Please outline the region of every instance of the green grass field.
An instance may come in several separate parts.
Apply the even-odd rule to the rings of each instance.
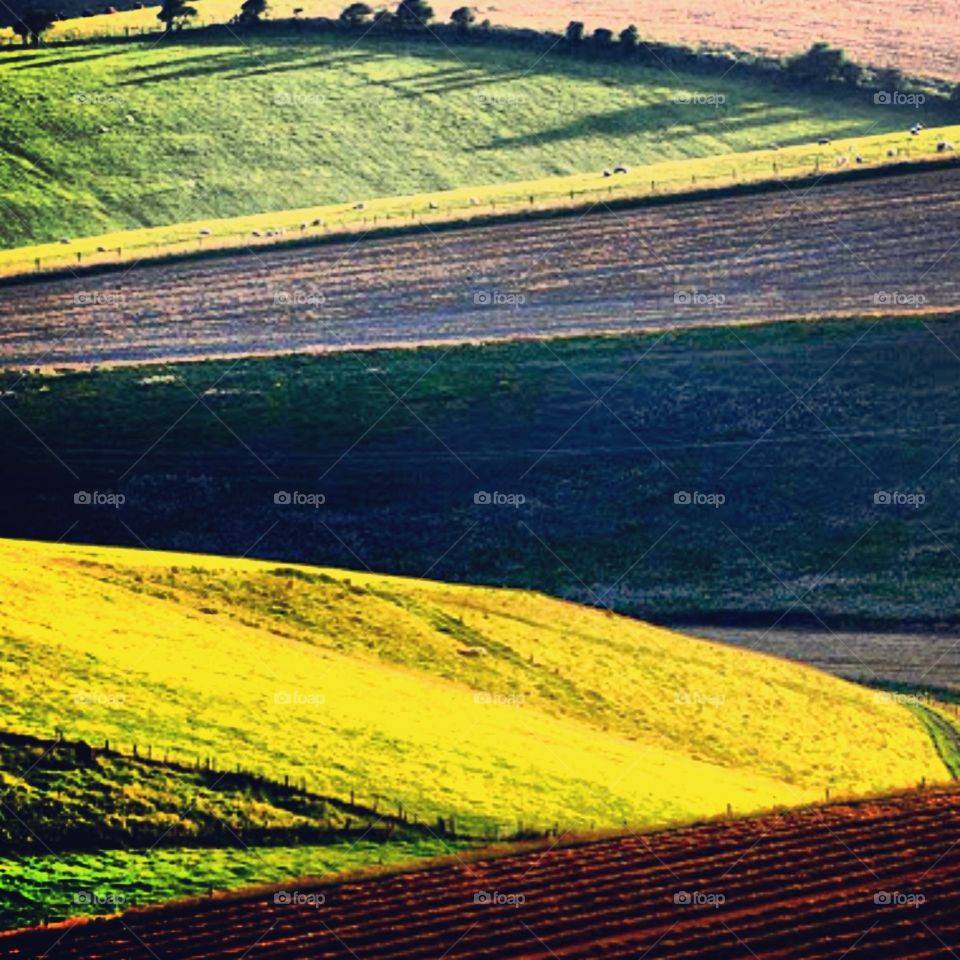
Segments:
[[[242,847],[207,849],[192,847],[101,851],[90,853],[46,854],[16,858],[0,857],[0,929],[9,929],[78,916],[118,912],[131,907],[159,903],[178,898],[208,895],[209,891],[231,891],[250,886],[291,881],[289,892],[297,892],[296,878],[325,876],[452,854],[465,847],[464,843],[425,839],[384,844],[363,841],[319,846]]]
[[[845,138],[905,130],[921,114],[876,106],[868,93],[801,94],[764,83],[693,76],[623,64],[580,61],[499,48],[461,48],[451,52],[438,44],[383,39],[347,43],[343,38],[272,34],[243,42],[200,37],[169,43],[91,44],[12,53],[0,59],[0,81],[7,92],[0,110],[0,199],[6,211],[0,226],[0,246],[12,247],[110,231],[329,204],[595,172],[622,163],[635,168],[650,163],[809,142],[822,135]],[[700,95],[724,99],[720,106],[677,100]]]
[[[907,708],[878,701],[872,692],[803,666],[685,637],[628,619],[531,594],[246,561],[7,541],[0,544],[3,725],[38,735],[60,725],[70,737],[149,744],[184,758],[211,755],[222,770],[238,765],[276,777],[287,774],[319,793],[401,805],[408,815],[425,822],[455,814],[459,829],[474,834],[501,829],[663,824],[723,813],[817,800],[829,786],[836,795],[876,791],[949,776],[922,725]]]

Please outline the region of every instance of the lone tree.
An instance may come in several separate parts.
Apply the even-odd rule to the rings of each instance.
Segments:
[[[373,15],[374,11],[367,3],[355,2],[346,7],[342,12],[340,16],[341,21],[352,26],[358,26],[367,21],[367,19]]]
[[[267,0],[244,0],[241,6],[241,11],[238,19],[240,24],[248,26],[254,25],[260,23],[268,8],[268,4]]]
[[[797,80],[816,84],[843,83],[856,84],[862,80],[863,70],[859,65],[849,60],[842,49],[833,47],[824,42],[817,42],[805,53],[795,56],[788,61],[788,71]]]
[[[609,28],[595,28],[592,38],[593,42],[598,48],[605,49],[610,47],[613,42],[614,34]]]
[[[629,54],[635,52],[639,44],[639,32],[637,26],[632,24],[620,32],[619,37],[623,54]]]
[[[583,22],[577,21],[571,21],[567,26],[565,35],[567,42],[571,45],[578,45],[583,42],[585,34],[585,26]]]
[[[401,27],[414,26],[426,26],[434,17],[434,10],[426,0],[401,0],[396,15]]]
[[[477,18],[475,10],[471,7],[465,6],[454,10],[450,18],[452,23],[456,25],[458,29],[461,33],[467,33],[471,25],[475,23]]]
[[[186,0],[163,0],[157,19],[165,24],[165,33],[171,32],[175,25],[179,30],[187,20],[197,15],[197,9],[188,4]]]
[[[31,7],[24,11],[13,27],[15,33],[22,38],[23,42],[35,47],[39,46],[42,34],[56,21],[56,15],[47,9],[36,7]]]

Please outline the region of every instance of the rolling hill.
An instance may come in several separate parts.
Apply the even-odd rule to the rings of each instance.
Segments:
[[[0,546],[3,726],[38,735],[61,727],[68,736],[147,746],[184,758],[211,756],[220,770],[238,765],[273,776],[287,775],[324,795],[382,798],[422,821],[455,815],[460,829],[474,833],[505,828],[660,823],[813,799],[826,791],[855,794],[948,777],[921,724],[909,710],[877,698],[872,692],[805,667],[702,641],[537,595],[238,560],[5,541]]]
[[[922,118],[930,127],[951,119],[931,104],[917,110],[876,104],[868,90],[803,92],[766,80],[693,74],[614,61],[600,62],[483,45],[450,49],[421,40],[345,38],[271,31],[256,36],[200,35],[157,44],[147,41],[53,47],[0,57],[0,80],[8,94],[0,115],[0,199],[6,212],[0,224],[0,245],[10,247],[131,228],[428,192],[579,173],[765,147],[897,131]]]

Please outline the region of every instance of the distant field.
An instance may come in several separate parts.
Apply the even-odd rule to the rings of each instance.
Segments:
[[[960,632],[948,626],[938,631],[890,633],[883,629],[856,631],[845,630],[825,631],[815,626],[801,629],[780,626],[773,629],[690,625],[687,629],[693,634],[808,663],[838,675],[861,681],[872,682],[879,678],[912,686],[954,689],[960,691]]]
[[[911,312],[930,316],[960,307],[960,166],[931,172],[724,199],[441,232],[432,229],[416,235],[135,268],[121,272],[7,286],[0,301],[0,366],[31,368],[368,348],[754,322],[797,317],[878,316]]]
[[[920,118],[930,126],[949,121],[932,110],[876,105],[868,90],[804,94],[766,82],[689,75],[634,65],[566,59],[527,51],[479,47],[450,50],[424,42],[333,38],[295,34],[221,40],[186,35],[175,42],[86,45],[0,55],[0,81],[7,94],[0,116],[0,199],[6,212],[0,223],[0,246],[11,247],[132,228],[264,212],[598,171],[620,164],[632,165],[815,141],[824,134],[841,139],[902,130]],[[696,94],[724,99],[720,106],[688,101]]]
[[[907,8],[879,7],[870,0],[851,0],[840,7],[823,0],[798,5],[785,0],[747,4],[732,2],[708,3],[703,0],[648,0],[640,5],[620,0],[570,0],[547,5],[529,0],[501,0],[476,6],[480,18],[503,24],[562,30],[570,20],[582,19],[590,30],[601,25],[618,30],[634,22],[644,38],[694,45],[732,46],[779,55],[799,52],[820,39],[845,48],[853,58],[870,65],[898,67],[908,72],[937,77],[960,79],[957,55],[960,38],[951,0],[919,0]],[[53,36],[72,36],[146,26],[156,30],[155,9],[66,22],[54,31]],[[346,4],[337,0],[278,0],[270,5],[275,17],[291,16],[294,8],[301,7],[306,16],[337,16]],[[236,13],[240,5],[234,0],[196,0],[201,21],[224,22]],[[449,0],[433,4],[439,17],[446,18],[458,4]],[[78,12],[85,4],[77,0],[69,8]],[[11,0],[11,7],[23,6],[26,0]],[[100,5],[86,4],[94,9],[103,9]]]
[[[844,795],[948,778],[924,728],[910,711],[855,685],[799,665],[685,637],[634,621],[531,594],[197,556],[6,542],[0,545],[3,725],[37,735],[58,725],[72,737],[151,744],[176,756],[211,755],[221,770],[240,765],[276,777],[283,773],[324,795],[379,798],[422,822],[455,815],[459,830],[605,826],[683,821],[732,809],[745,811],[821,798],[827,787]]]
[[[51,376],[16,370],[0,376],[0,479],[7,495],[0,503],[0,528],[14,536],[210,551],[532,588],[664,622],[813,630],[819,632],[910,633],[918,627],[951,640],[960,631],[955,544],[960,541],[960,415],[956,387],[960,338],[955,316],[653,332],[645,335],[128,367]],[[75,492],[120,491],[127,497],[121,510],[73,504]],[[322,510],[273,504],[276,491],[314,492],[327,497]],[[911,671],[935,669],[943,647],[931,643],[904,651]],[[903,665],[866,660],[865,679],[902,679]],[[720,508],[674,503],[680,492],[724,495]],[[481,491],[524,495],[517,507],[474,503]],[[924,497],[923,504],[875,502],[881,493]],[[824,640],[813,637],[814,658],[822,657]]]

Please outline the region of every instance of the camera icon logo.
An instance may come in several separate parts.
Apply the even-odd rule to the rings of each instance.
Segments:
[[[690,505],[692,502],[692,495],[686,491],[680,491],[675,493],[674,498],[674,503],[678,505]]]
[[[874,505],[890,505],[892,502],[892,497],[890,493],[886,491],[877,491],[874,496]]]
[[[291,505],[292,501],[292,495],[286,491],[281,491],[274,494],[274,501],[275,505]]]
[[[890,105],[893,100],[891,93],[886,91],[880,91],[874,94],[874,103],[878,105]]]
[[[92,505],[92,495],[87,491],[79,491],[74,494],[74,505]]]
[[[488,505],[492,503],[492,495],[486,491],[481,491],[474,494],[474,503],[478,505]]]
[[[480,891],[475,893],[473,899],[475,904],[487,904],[491,903],[493,899],[490,893],[486,891]]]

